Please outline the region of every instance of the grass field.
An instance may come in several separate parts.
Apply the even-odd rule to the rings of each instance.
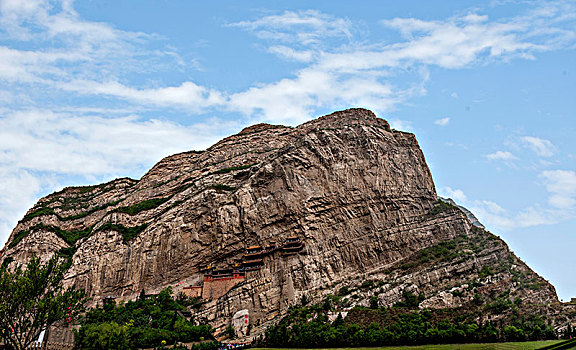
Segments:
[[[328,349],[321,349],[324,350],[359,350],[357,349],[366,350],[533,350],[560,342],[560,340],[551,340],[547,341],[516,342],[500,343],[454,344],[429,345],[411,346],[377,347],[379,348],[350,348]],[[282,349],[278,348],[272,350],[294,350],[292,349]],[[252,350],[266,350],[268,349],[256,348]]]

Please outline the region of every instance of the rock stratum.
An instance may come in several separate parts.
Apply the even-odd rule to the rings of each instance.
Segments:
[[[520,299],[525,307],[551,317],[557,327],[565,326],[575,311],[559,302],[554,287],[534,272],[510,251],[505,242],[470,221],[465,212],[453,205],[439,200],[423,154],[413,134],[391,129],[386,121],[363,109],[351,109],[324,116],[294,128],[264,124],[251,126],[201,152],[195,151],[178,154],[164,158],[139,180],[124,178],[96,186],[71,187],[42,198],[14,228],[1,258],[4,263],[26,262],[34,253],[46,259],[58,253],[72,260],[64,283],[86,289],[94,305],[109,295],[121,300],[135,299],[141,292],[155,293],[166,287],[201,299],[202,305],[190,309],[194,318],[212,324],[221,335],[232,322],[240,336],[255,336],[284,315],[289,307],[304,300],[319,301],[329,294],[340,294],[349,307],[367,305],[370,296],[377,296],[379,306],[393,306],[408,292],[419,295],[420,308],[462,308],[479,304],[489,305],[499,298]],[[503,317],[502,313],[485,312],[488,319]]]

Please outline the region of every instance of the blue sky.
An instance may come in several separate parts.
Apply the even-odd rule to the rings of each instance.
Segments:
[[[556,286],[561,298],[576,297],[575,267],[576,223],[576,3],[572,1],[365,1],[358,3],[339,1],[274,1],[97,0],[0,0],[0,241],[4,243],[15,224],[38,198],[64,186],[96,183],[123,176],[138,178],[163,156],[191,149],[201,149],[256,122],[295,125],[338,109],[357,107],[370,108],[396,128],[416,133],[432,171],[439,194],[451,197],[472,210],[491,231],[503,237],[517,254]]]

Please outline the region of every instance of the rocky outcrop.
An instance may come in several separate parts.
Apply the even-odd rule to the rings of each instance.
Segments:
[[[249,315],[250,327],[242,331],[253,336],[284,314],[288,307],[303,300],[318,301],[328,294],[340,293],[350,306],[367,304],[370,296],[377,295],[379,305],[393,305],[407,292],[420,293],[422,307],[453,307],[469,302],[479,295],[483,298],[492,298],[505,291],[530,303],[558,303],[554,288],[513,255],[502,240],[473,225],[460,209],[438,201],[430,172],[414,135],[391,129],[387,122],[365,109],[350,109],[325,116],[294,128],[261,124],[250,127],[219,142],[205,151],[180,153],[163,159],[139,180],[119,179],[103,185],[65,189],[41,199],[18,224],[11,236],[4,257],[23,262],[35,253],[47,257],[56,252],[72,260],[65,282],[86,289],[94,304],[109,294],[121,299],[134,299],[143,290],[153,294],[170,285],[175,290],[204,296],[205,303],[193,312],[196,319],[211,322],[221,334],[240,311]],[[205,275],[234,268],[241,276],[220,272],[216,280],[232,279],[207,285]],[[251,259],[246,250],[250,246],[262,247],[262,255]],[[288,248],[291,240],[297,241],[296,248]]]

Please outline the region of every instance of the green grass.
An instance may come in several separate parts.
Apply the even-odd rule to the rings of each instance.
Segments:
[[[533,350],[550,345],[561,342],[561,340],[548,340],[546,341],[512,342],[498,343],[484,343],[462,344],[438,344],[430,345],[408,346],[373,347],[359,348],[335,348],[334,350],[349,350],[353,349],[372,350]],[[291,349],[274,348],[274,350],[293,350]],[[267,348],[254,348],[251,350],[264,350]],[[331,350],[333,349],[322,349],[325,350]]]
[[[568,339],[558,343],[544,347],[540,348],[542,350],[565,350],[575,349],[576,347],[576,339]]]

